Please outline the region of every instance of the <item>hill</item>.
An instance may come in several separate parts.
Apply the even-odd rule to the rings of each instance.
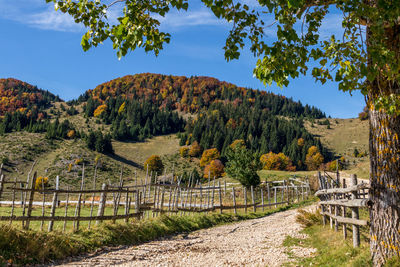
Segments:
[[[17,111],[23,112],[27,110],[31,110],[31,112],[36,109],[40,111],[49,106],[52,101],[60,101],[60,98],[47,91],[39,89],[37,87],[13,78],[9,78],[7,79],[0,79],[0,116],[3,116],[7,113],[11,113]]]
[[[268,109],[272,114],[293,117],[301,117],[324,118],[325,114],[320,110],[314,107],[307,105],[303,106],[300,102],[296,102],[289,98],[264,91],[240,87],[233,84],[215,79],[211,77],[190,77],[166,75],[147,73],[130,75],[115,79],[99,85],[94,90],[89,90],[84,94],[78,98],[78,102],[91,100],[103,104],[110,98],[121,97],[127,99],[131,99],[135,98],[150,101],[161,108],[176,110],[186,113],[196,113],[205,108],[209,108],[213,103],[229,103],[238,106],[246,102],[251,103],[251,106],[258,106],[262,109]],[[94,111],[92,107],[88,112],[89,113]]]
[[[205,149],[215,147],[221,152],[222,162],[227,146],[236,139],[243,139],[250,149],[261,154],[271,151],[288,155],[299,170],[305,168],[304,160],[309,147],[316,146],[328,161],[330,154],[318,138],[310,134],[304,126],[304,120],[325,118],[325,114],[320,110],[282,96],[262,91],[244,88],[209,77],[192,77],[170,76],[146,73],[123,77],[102,84],[80,96],[77,100],[66,103],[48,92],[22,82],[11,79],[3,83],[8,95],[20,96],[27,92],[36,94],[36,101],[24,102],[19,106],[27,109],[11,108],[1,120],[0,129],[4,129],[0,142],[4,149],[1,154],[2,160],[7,163],[7,170],[12,173],[25,174],[29,169],[33,158],[38,160],[37,169],[54,179],[57,174],[64,178],[62,182],[72,186],[76,185],[82,170],[83,163],[91,169],[84,172],[92,177],[95,164],[102,167],[97,181],[118,180],[121,164],[125,165],[122,175],[132,177],[134,173],[144,174],[143,165],[145,159],[153,154],[161,155],[168,170],[174,168],[177,173],[192,171],[195,167],[200,173],[199,160],[179,157],[179,145],[190,145],[196,141]],[[10,140],[18,140],[29,145],[21,149],[19,143]],[[37,110],[44,115],[30,115],[30,110]]]
[[[334,119],[312,120],[304,122],[306,130],[315,136],[315,137],[320,139],[322,144],[336,155],[339,157],[344,156],[348,165],[345,172],[349,174],[355,173],[362,178],[369,179],[369,158],[368,154],[369,148],[369,129],[368,120],[361,120],[357,118],[349,119]],[[329,121],[329,128],[326,122]]]
[[[142,141],[152,136],[182,132],[185,128],[185,133],[179,135],[181,145],[189,145],[197,141],[202,149],[217,148],[224,157],[227,148],[235,139],[242,139],[250,149],[261,154],[267,153],[271,151],[275,153],[283,152],[288,155],[298,169],[307,168],[304,163],[308,149],[315,145],[327,160],[332,157],[318,140],[308,133],[303,126],[303,118],[310,118],[314,119],[325,118],[325,114],[317,108],[302,104],[286,97],[267,92],[240,87],[209,77],[194,77],[170,76],[145,73],[115,79],[100,85],[81,96],[73,103],[83,105],[85,116],[98,118],[106,125],[111,125],[110,130],[113,138],[117,140]],[[191,114],[185,122],[179,115]],[[306,144],[299,146],[296,142],[301,138]]]

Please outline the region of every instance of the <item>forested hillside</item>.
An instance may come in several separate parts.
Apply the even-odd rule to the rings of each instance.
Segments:
[[[238,87],[230,83],[220,81],[214,78],[208,77],[189,77],[145,73],[143,74],[129,75],[98,85],[94,90],[89,90],[78,99],[79,102],[90,101],[101,104],[111,97],[119,96],[130,99],[139,99],[150,101],[160,107],[169,110],[175,110],[186,112],[195,113],[216,103],[221,102],[225,104],[231,103],[235,106],[239,106],[244,103],[249,103],[253,107],[257,107],[260,109],[266,109],[272,114],[293,117],[304,117],[321,118],[326,117],[324,113],[318,109],[307,105],[303,106],[300,102],[296,102],[288,98],[264,91],[257,90]],[[92,104],[88,102],[89,107]]]
[[[181,139],[181,145],[189,145],[196,141],[200,144],[201,149],[216,148],[224,155],[227,148],[234,140],[242,139],[252,151],[262,154],[270,152],[278,153],[282,152],[289,157],[297,169],[304,169],[307,150],[312,146],[316,146],[326,160],[331,158],[320,142],[307,132],[303,125],[303,118],[317,119],[326,117],[324,113],[318,109],[269,92],[243,88],[208,77],[194,77],[170,76],[146,73],[118,78],[102,84],[80,96],[74,103],[78,104],[84,103],[84,112],[86,117],[98,117],[104,124],[111,124],[111,131],[114,139],[121,140],[141,141],[150,136],[180,132],[185,129],[184,133],[179,135]],[[181,114],[193,114],[186,122],[179,117],[177,111]],[[302,140],[299,145],[298,139]]]
[[[33,112],[40,112],[49,105],[51,101],[60,101],[59,97],[54,95],[50,92],[38,89],[37,87],[13,78],[6,79],[0,79],[0,116],[4,116],[8,112],[13,112],[18,111],[23,112],[27,110]]]
[[[47,91],[40,90],[36,87],[14,79],[0,79],[1,110],[0,134],[16,131],[25,131],[45,134],[47,139],[83,139],[89,149],[102,153],[112,152],[111,139],[122,141],[143,141],[153,136],[178,133],[181,145],[191,145],[196,141],[200,146],[200,151],[216,147],[221,155],[223,162],[228,146],[236,140],[242,140],[250,150],[261,155],[271,152],[285,154],[297,170],[306,168],[306,157],[311,147],[316,147],[326,161],[330,159],[329,153],[314,136],[307,132],[303,125],[303,120],[325,118],[325,114],[320,110],[282,96],[267,92],[240,87],[208,77],[188,77],[145,73],[122,77],[99,85],[92,90],[88,90],[76,100],[56,106],[52,103],[62,100]],[[79,123],[71,123],[70,119]],[[97,125],[94,131],[93,124]]]

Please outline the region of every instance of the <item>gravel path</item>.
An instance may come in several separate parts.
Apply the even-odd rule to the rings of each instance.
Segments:
[[[305,239],[303,234],[299,233],[301,227],[295,220],[297,210],[289,210],[265,217],[211,228],[177,236],[164,240],[155,241],[136,246],[122,248],[99,255],[66,264],[64,266],[179,266],[279,266],[291,260],[286,253],[287,249],[281,245],[287,235]],[[314,249],[297,247],[295,253],[304,257],[311,256]]]

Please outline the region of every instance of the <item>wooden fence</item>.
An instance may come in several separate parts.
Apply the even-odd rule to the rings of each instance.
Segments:
[[[187,213],[204,212],[231,210],[236,214],[240,208],[245,212],[258,210],[303,200],[309,197],[311,190],[307,179],[303,181],[297,178],[290,178],[286,180],[262,183],[258,188],[246,188],[236,184],[228,184],[214,179],[202,184],[191,180],[185,185],[180,183],[180,179],[172,174],[154,178],[147,174],[141,181],[122,178],[122,171],[118,184],[102,184],[100,188],[96,188],[96,169],[90,190],[85,184],[85,170],[83,165],[81,182],[79,190],[73,190],[68,187],[63,189],[59,186],[59,177],[57,177],[52,188],[45,187],[44,183],[37,183],[37,173],[31,170],[28,175],[27,181],[21,181],[15,178],[8,179],[0,170],[0,221],[15,225],[21,225],[25,229],[29,229],[33,224],[43,230],[47,223],[47,230],[52,232],[56,225],[58,230],[66,231],[71,228],[75,231],[83,227],[91,228],[92,223],[98,224],[104,221],[124,220],[128,222],[132,217],[138,219],[168,213],[173,213],[183,215]]]
[[[321,209],[321,213],[323,217],[323,224],[326,225],[328,217],[330,221],[330,227],[335,229],[335,231],[339,231],[339,224],[343,225],[342,226],[344,239],[347,237],[347,225],[352,225],[353,241],[353,246],[357,248],[360,244],[360,234],[359,227],[367,225],[368,221],[359,219],[359,208],[365,208],[369,206],[368,194],[369,184],[363,182],[359,184],[358,183],[356,175],[352,175],[350,181],[350,186],[346,187],[346,179],[343,179],[340,185],[339,179],[335,179],[327,177],[318,173],[320,184],[320,189],[314,194],[320,198],[319,205]],[[350,215],[347,209],[350,209],[351,213],[351,217],[347,217]],[[336,183],[335,183],[331,180],[336,180]]]

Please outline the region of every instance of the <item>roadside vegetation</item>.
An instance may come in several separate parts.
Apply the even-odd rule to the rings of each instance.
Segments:
[[[294,261],[287,264],[287,266],[352,266],[357,267],[372,266],[371,255],[369,249],[369,238],[368,227],[360,227],[360,247],[354,249],[352,242],[352,238],[351,227],[348,227],[348,236],[345,241],[343,237],[342,228],[337,232],[329,228],[329,220],[326,226],[322,226],[322,215],[318,212],[310,212],[300,209],[297,221],[305,227],[301,232],[307,236],[305,239],[289,236],[285,240],[283,244],[287,249],[287,252]],[[316,253],[310,257],[300,257],[295,255],[291,250],[297,247],[307,247],[316,249]],[[360,210],[360,217],[365,219],[369,216],[366,211]]]
[[[108,246],[133,245],[180,233],[188,232],[232,222],[263,217],[277,212],[309,205],[316,200],[312,199],[298,203],[284,206],[262,212],[235,215],[231,213],[217,214],[218,213],[204,214],[196,214],[184,216],[179,216],[175,215],[169,216],[165,215],[154,218],[138,220],[134,220],[129,223],[104,223],[99,226],[94,226],[89,230],[81,230],[74,233],[70,232],[63,233],[59,231],[50,232],[34,230],[22,230],[14,226],[9,226],[8,223],[0,225],[0,264],[27,264],[52,262],[85,253],[101,250],[102,247]]]

